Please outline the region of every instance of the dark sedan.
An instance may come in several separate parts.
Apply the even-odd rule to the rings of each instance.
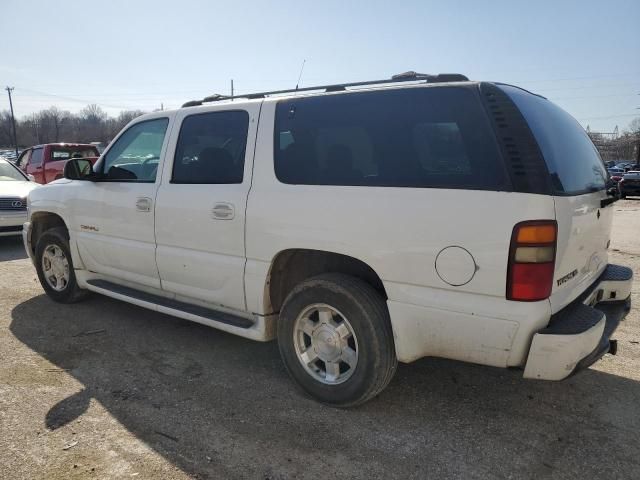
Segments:
[[[634,171],[630,171],[624,174],[622,178],[618,183],[621,198],[625,198],[627,196],[640,196],[640,171]]]

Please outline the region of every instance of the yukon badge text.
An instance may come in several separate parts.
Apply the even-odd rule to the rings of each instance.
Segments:
[[[574,269],[573,271],[557,280],[557,286],[560,286],[573,278],[578,274],[578,270]]]

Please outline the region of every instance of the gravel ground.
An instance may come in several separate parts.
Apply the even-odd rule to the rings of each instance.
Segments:
[[[617,331],[618,356],[607,356],[587,371],[560,383],[523,380],[520,372],[427,358],[410,365],[401,365],[393,381],[381,396],[360,408],[344,411],[324,407],[302,396],[285,375],[275,343],[257,343],[96,295],[77,305],[56,305],[44,295],[18,239],[0,239],[0,478],[22,479],[127,478],[148,479],[225,478],[277,479],[292,478],[452,478],[470,479],[541,478],[566,479],[605,478],[640,479],[640,280],[633,287],[634,308]],[[631,266],[640,278],[640,199],[616,202],[611,261]]]

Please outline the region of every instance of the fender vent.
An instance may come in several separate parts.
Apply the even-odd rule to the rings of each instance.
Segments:
[[[506,93],[493,84],[487,83],[481,83],[480,89],[483,102],[493,124],[512,182],[514,191],[524,193],[551,194],[548,170],[536,141],[525,119],[519,110]]]

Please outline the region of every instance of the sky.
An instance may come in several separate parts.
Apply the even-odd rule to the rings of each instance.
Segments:
[[[295,87],[304,60],[301,86],[386,78],[409,69],[423,73],[462,73],[474,80],[499,81],[514,84],[550,98],[594,131],[624,130],[640,111],[640,0],[603,0],[417,1],[258,1],[76,0],[0,0],[0,87],[12,86],[15,114],[19,118],[53,105],[74,112],[93,102],[112,115],[126,109],[176,108],[186,101],[217,93],[229,94],[231,78],[238,93]],[[0,110],[9,109],[7,93],[0,89]]]

